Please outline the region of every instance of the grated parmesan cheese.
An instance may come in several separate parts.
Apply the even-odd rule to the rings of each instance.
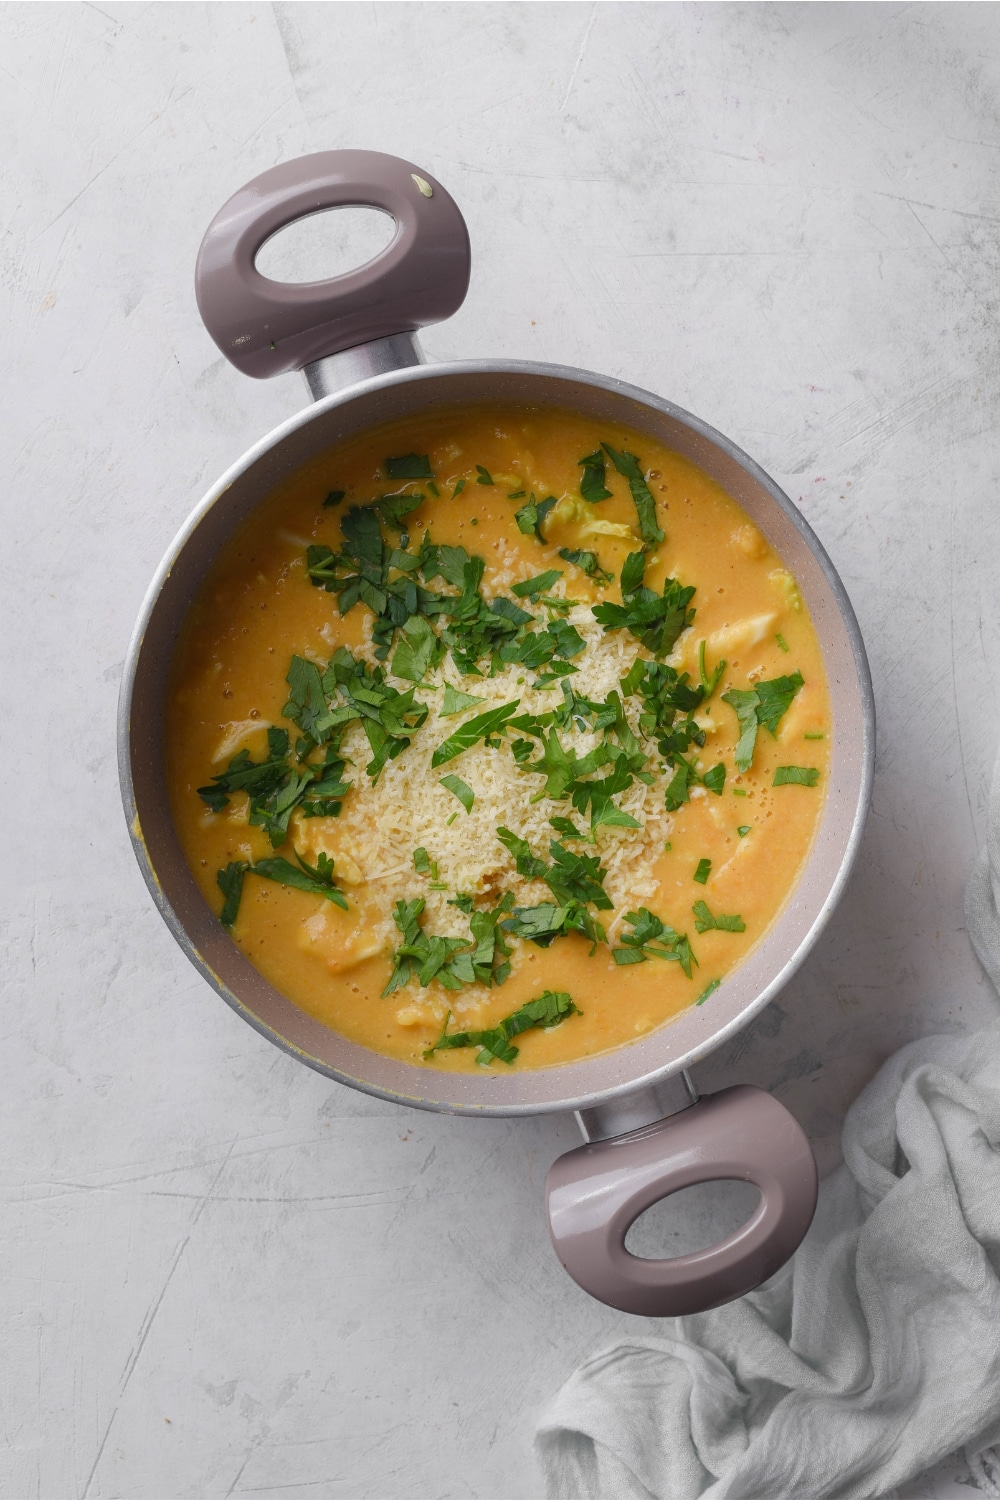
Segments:
[[[363,771],[371,753],[361,727],[352,725],[343,740],[343,753],[352,763],[353,787],[338,818],[294,820],[293,839],[302,854],[313,861],[320,850],[358,870],[366,883],[374,924],[389,947],[399,939],[391,918],[395,902],[422,895],[426,902],[423,923],[428,934],[468,936],[468,917],[447,902],[459,892],[494,902],[508,889],[519,906],[553,900],[547,885],[518,875],[512,856],[496,837],[497,827],[505,826],[527,841],[536,855],[547,857],[549,842],[560,837],[549,821],[552,816],[572,817],[582,829],[588,826],[567,800],[532,799],[545,787],[543,777],[518,767],[506,738],[497,749],[480,742],[442,767],[431,768],[433,750],[474,714],[519,699],[519,713],[543,713],[563,702],[558,684],[547,690],[532,687],[534,674],[515,664],[491,678],[462,677],[448,656],[417,692],[429,708],[429,718],[400,757],[387,763],[374,787]],[[608,872],[605,887],[616,911],[601,915],[610,937],[617,932],[623,913],[651,899],[658,885],[653,870],[674,821],[664,806],[662,777],[650,787],[637,779],[615,802],[642,825],[637,829],[602,826],[596,830],[596,845],[568,844],[599,855]],[[604,633],[586,605],[576,605],[567,616],[587,645],[572,663],[579,669],[570,680],[576,692],[598,702],[617,689],[641,650],[626,632]],[[484,700],[469,713],[440,717],[446,683]],[[427,889],[431,882],[413,871],[413,850],[425,847],[446,890]],[[457,775],[470,786],[476,799],[469,814],[440,780],[447,774]],[[581,757],[602,741],[601,734],[570,729],[559,734]],[[478,986],[470,986],[463,997],[449,997],[452,1008],[463,1012],[483,999]],[[633,732],[638,732],[639,703],[626,699],[625,712]],[[372,660],[370,642],[363,653]]]

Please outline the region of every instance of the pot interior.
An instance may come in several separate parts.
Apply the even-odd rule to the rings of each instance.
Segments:
[[[284,424],[248,452],[206,496],[173,544],[150,588],[128,652],[120,706],[119,749],[123,796],[137,857],[158,907],[182,947],[227,1002],[271,1041],[327,1075],[368,1092],[423,1107],[454,1112],[510,1114],[584,1107],[687,1068],[748,1022],[792,975],[817,937],[843,889],[856,853],[870,794],[874,747],[874,717],[869,671],[856,620],[842,585],[820,544],[790,501],[756,464],[718,433],[668,402],[620,382],[553,365],[467,363],[403,370],[325,399]],[[248,962],[210,911],[191,876],[175,832],[167,798],[163,754],[165,701],[172,654],[184,616],[220,549],[256,505],[305,463],[362,430],[421,411],[475,404],[525,408],[556,407],[623,424],[685,455],[720,484],[758,526],[797,579],[823,650],[833,715],[832,763],[823,816],[810,857],[791,898],[771,928],[704,1006],[694,1007],[623,1048],[557,1068],[451,1073],[412,1066],[353,1044],[298,1009]]]

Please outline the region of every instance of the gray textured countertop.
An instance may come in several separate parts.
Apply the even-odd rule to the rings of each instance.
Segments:
[[[227,366],[199,324],[191,267],[204,226],[235,187],[270,164],[310,150],[355,144],[405,155],[438,175],[466,212],[475,251],[472,290],[458,316],[425,336],[432,357],[519,356],[600,368],[670,397],[735,437],[797,500],[842,572],[869,645],[879,712],[879,773],[862,859],[846,899],[809,963],[760,1021],[701,1070],[702,1087],[747,1080],[772,1088],[802,1121],[829,1167],[845,1106],[890,1051],[922,1032],[973,1027],[997,1009],[962,931],[961,890],[977,845],[998,731],[997,447],[1000,12],[980,5],[132,5],[7,5],[0,13],[2,239],[6,824],[0,1274],[5,1376],[0,1492],[11,1500],[219,1500],[232,1496],[346,1500],[532,1500],[540,1494],[529,1446],[535,1414],[585,1351],[647,1325],[592,1303],[563,1276],[546,1243],[541,1187],[551,1158],[576,1140],[573,1120],[467,1121],[413,1113],[339,1088],[280,1054],[227,1010],[186,962],[152,908],[129,850],[115,778],[113,714],[124,647],[144,589],[166,544],[204,488],[254,439],[305,402],[299,377],[254,384]],[[969,1494],[956,1461],[906,1495]],[[675,1242],[712,1228],[706,1205],[670,1222]]]

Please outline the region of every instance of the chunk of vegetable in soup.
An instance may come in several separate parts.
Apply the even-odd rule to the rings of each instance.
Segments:
[[[351,440],[283,483],[227,546],[187,617],[174,664],[167,729],[168,783],[181,844],[204,895],[250,960],[301,1008],[357,1042],[413,1063],[449,1069],[546,1067],[620,1046],[704,1002],[766,932],[793,890],[820,820],[830,757],[830,708],[819,644],[793,577],[734,500],[690,462],[638,434],[563,412],[466,409],[403,422]]]

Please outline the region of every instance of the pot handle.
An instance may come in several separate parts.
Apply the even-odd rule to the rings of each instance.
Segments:
[[[735,1299],[758,1286],[780,1268],[798,1247],[812,1220],[817,1198],[817,1168],[808,1140],[791,1114],[772,1095],[751,1086],[737,1086],[709,1095],[675,1115],[613,1139],[591,1142],[558,1158],[549,1172],[547,1194],[550,1233],[557,1255],[573,1279],[592,1296],[617,1309],[644,1316],[673,1316],[703,1311]],[[735,1179],[755,1183],[762,1199],[751,1218],[729,1237],[701,1251],[669,1259],[650,1260],[633,1256],[623,1244],[630,1226],[649,1206],[681,1189],[704,1182]]]
[[[383,337],[412,331],[450,316],[463,302],[470,277],[470,242],[464,219],[450,195],[431,175],[400,158],[373,151],[339,150],[307,155],[267,170],[240,188],[215,216],[201,243],[195,274],[196,295],[203,322],[222,353],[242,372],[259,379],[300,368],[326,356]],[[272,281],[256,270],[255,259],[266,240],[295,220],[333,207],[369,205],[393,216],[397,234],[386,249],[362,266],[325,281],[295,284]]]

